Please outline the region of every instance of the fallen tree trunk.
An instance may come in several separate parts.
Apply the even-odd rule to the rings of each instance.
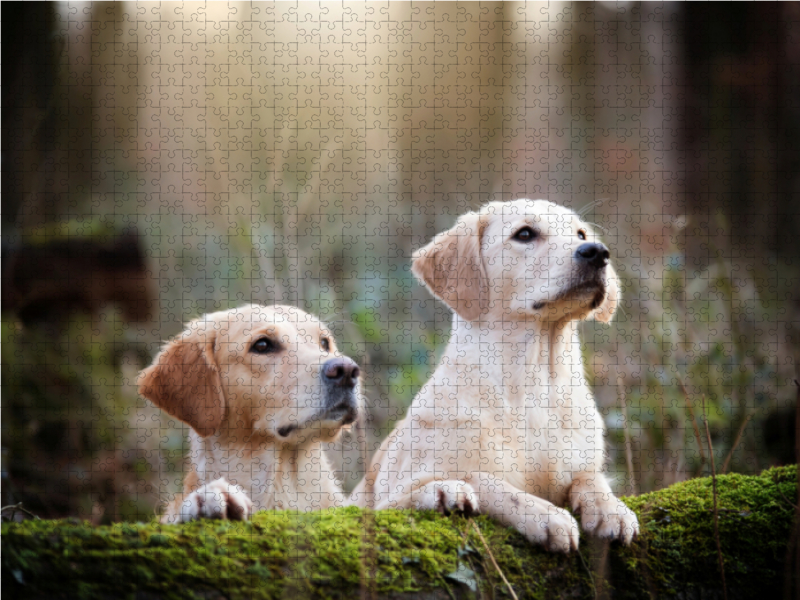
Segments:
[[[492,556],[519,598],[722,598],[713,519],[711,478],[693,480],[624,501],[638,513],[643,532],[630,548],[581,537],[581,551],[567,556],[550,554],[525,542],[517,533],[483,517],[473,519],[488,545],[487,549],[469,518],[414,511],[372,511],[348,508],[301,514],[286,511],[257,513],[250,523],[207,521],[174,526],[123,523],[98,528],[73,520],[9,523],[2,526],[2,591],[16,598],[357,598],[511,598]],[[793,525],[793,505],[798,501],[796,467],[782,467],[766,471],[759,476],[727,475],[717,477],[720,534],[729,598],[780,597],[787,545]]]

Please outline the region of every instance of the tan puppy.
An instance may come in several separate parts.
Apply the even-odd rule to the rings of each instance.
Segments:
[[[208,314],[189,323],[185,331],[168,343],[138,379],[139,392],[171,415],[191,426],[191,470],[184,479],[184,493],[169,504],[161,522],[181,522],[201,517],[245,519],[256,509],[292,509],[304,511],[341,505],[342,493],[321,445],[335,439],[343,428],[356,420],[359,403],[358,383],[359,369],[351,359],[338,355],[333,337],[318,319],[293,306],[249,306]]]
[[[414,400],[407,415],[380,447],[366,476],[353,493],[352,502],[365,506],[470,511],[479,511],[519,530],[529,540],[560,552],[578,548],[578,524],[562,506],[568,504],[581,515],[583,527],[588,532],[629,543],[638,530],[637,516],[615,497],[602,473],[604,457],[604,426],[584,377],[577,321],[591,318],[609,323],[615,311],[619,294],[617,277],[609,262],[609,253],[588,225],[571,211],[547,201],[522,199],[509,203],[488,203],[480,212],[463,215],[454,227],[414,254],[412,272],[454,312],[451,336],[438,368]]]

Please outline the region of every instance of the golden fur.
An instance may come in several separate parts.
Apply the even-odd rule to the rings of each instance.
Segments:
[[[359,403],[357,366],[349,358],[338,355],[332,334],[314,317],[294,307],[254,305],[208,314],[189,323],[185,331],[168,343],[138,379],[140,393],[165,411],[191,427],[191,469],[184,479],[183,493],[169,504],[161,521],[178,522],[203,517],[245,519],[256,509],[280,509],[313,510],[341,504],[342,494],[321,445],[335,439],[343,428],[355,420]],[[348,379],[335,380],[337,374]]]

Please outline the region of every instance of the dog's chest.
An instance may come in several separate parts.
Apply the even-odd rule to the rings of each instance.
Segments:
[[[506,401],[500,410],[483,410],[481,417],[483,460],[485,464],[502,465],[502,473],[496,473],[517,487],[544,497],[559,496],[570,484],[574,473],[594,469],[596,464],[602,464],[602,428],[598,429],[598,416],[594,406],[575,402],[563,396],[551,397],[546,393],[530,393],[516,402]]]

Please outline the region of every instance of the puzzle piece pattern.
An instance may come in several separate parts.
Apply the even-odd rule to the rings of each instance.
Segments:
[[[56,143],[41,167],[43,187],[21,210],[20,232],[40,231],[52,220],[70,221],[83,236],[96,224],[139,231],[159,302],[150,322],[128,324],[112,307],[60,329],[4,333],[3,353],[23,365],[5,384],[68,400],[50,411],[30,408],[37,400],[19,394],[20,428],[2,432],[16,473],[43,472],[60,452],[62,512],[126,519],[179,488],[186,429],[135,397],[135,376],[162,343],[196,315],[248,302],[296,304],[329,322],[343,351],[362,364],[371,421],[331,452],[348,489],[362,476],[365,462],[435,368],[449,329],[450,312],[414,281],[409,269],[411,253],[453,224],[457,216],[493,200],[544,197],[573,208],[598,224],[624,286],[620,315],[610,329],[587,324],[582,330],[588,376],[609,431],[609,462],[615,490],[628,493],[661,487],[707,469],[699,398],[706,396],[719,461],[735,446],[730,466],[755,471],[761,439],[752,426],[792,394],[785,385],[792,367],[786,314],[762,301],[750,275],[727,257],[687,266],[683,251],[687,226],[681,177],[680,128],[682,78],[674,9],[658,5],[480,4],[374,2],[362,5],[176,3],[60,4],[56,29],[64,41]],[[746,342],[763,324],[775,330],[769,341]],[[133,497],[138,508],[120,512],[120,499]],[[49,355],[40,348],[55,336],[61,344]],[[705,225],[709,236],[724,235],[724,225]]]

